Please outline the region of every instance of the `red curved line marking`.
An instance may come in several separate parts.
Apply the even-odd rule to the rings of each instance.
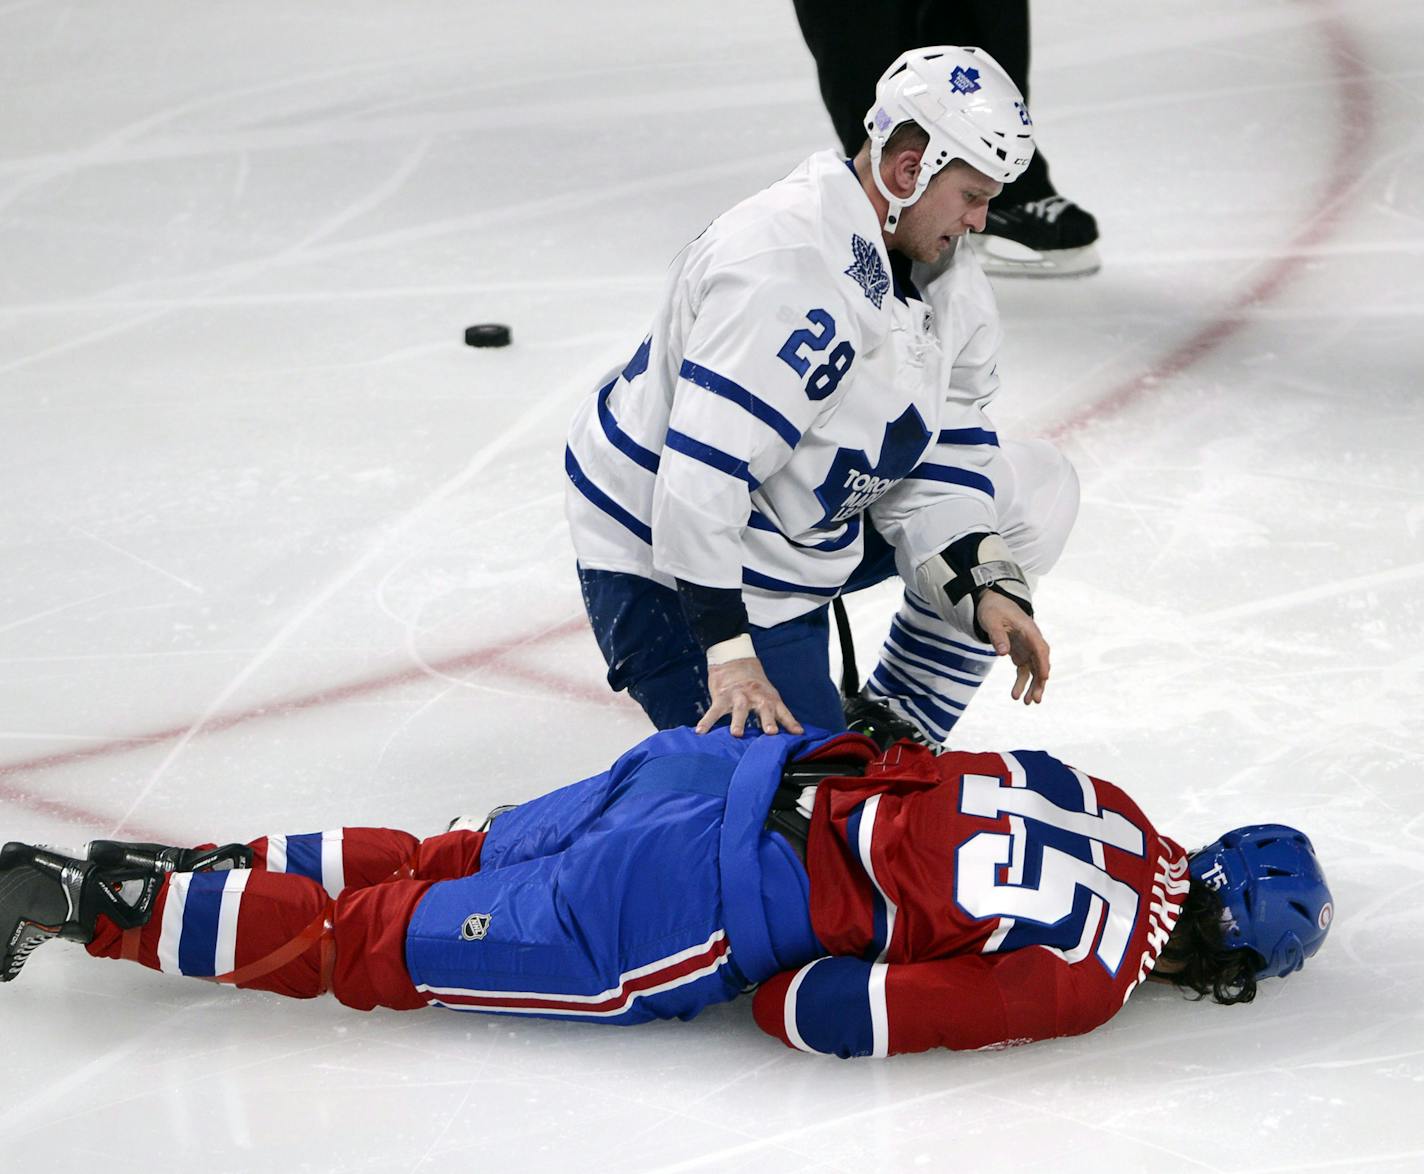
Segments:
[[[1336,231],[1353,196],[1353,182],[1362,171],[1358,161],[1367,151],[1373,132],[1374,115],[1366,70],[1361,66],[1356,41],[1345,24],[1333,12],[1321,17],[1334,75],[1342,91],[1338,135],[1328,176],[1320,182],[1320,191],[1340,191],[1339,195],[1310,216],[1255,281],[1225,305],[1214,319],[1153,363],[1149,368],[1121,384],[1091,404],[1075,412],[1043,434],[1056,441],[1133,405],[1148,389],[1183,372],[1243,329],[1243,311],[1272,299],[1308,259],[1307,251],[1321,244]]]
[[[228,714],[217,716],[202,724],[195,733],[219,733],[260,718],[281,716],[362,697],[402,684],[411,683],[436,675],[486,667],[517,650],[538,646],[580,630],[585,622],[579,617],[527,636],[517,637],[439,661],[430,662],[430,667],[416,666]],[[175,740],[189,733],[192,725],[184,725],[0,765],[0,779],[74,764]],[[606,704],[613,695],[559,679],[557,688],[565,695]],[[554,682],[552,676],[506,664],[502,671],[544,684]]]
[[[1332,67],[1342,92],[1340,131],[1328,177],[1319,188],[1342,194],[1309,217],[1258,278],[1223,307],[1218,316],[1144,370],[1044,433],[1055,441],[1131,406],[1150,388],[1185,371],[1243,328],[1242,310],[1272,299],[1306,261],[1305,251],[1326,240],[1338,228],[1351,195],[1351,180],[1360,169],[1353,161],[1366,153],[1373,128],[1373,111],[1367,73],[1360,65],[1356,42],[1343,21],[1332,11],[1321,18]],[[584,627],[581,616],[538,633],[490,645],[431,665],[398,671],[212,719],[195,732],[221,732],[262,717],[285,715],[374,693],[431,676],[430,669],[442,673],[486,667],[510,653],[564,637]],[[0,766],[0,800],[75,822],[97,824],[108,822],[104,816],[83,807],[31,795],[3,781],[13,777],[120,753],[180,738],[192,727],[182,726]],[[560,696],[601,705],[619,705],[617,697],[544,672],[505,663],[501,671],[539,685]],[[151,839],[165,837],[134,831]]]
[[[510,639],[422,666],[407,668],[273,703],[215,717],[194,732],[219,733],[258,719],[291,714],[384,691],[396,685],[415,682],[439,675],[489,667],[512,653],[555,641],[585,628],[585,622],[581,616],[531,634]],[[185,736],[192,726],[184,725],[0,765],[0,801],[79,824],[104,825],[113,821],[92,808],[44,797],[24,789],[24,777],[43,771],[150,747]],[[553,694],[602,706],[621,704],[616,695],[539,670],[508,663],[499,666],[508,675],[534,683]],[[142,839],[161,840],[172,837],[125,822],[126,831]]]
[[[32,794],[9,785],[0,784],[0,801],[41,814],[54,817],[65,823],[91,827],[105,825],[112,821],[89,808]],[[141,841],[173,842],[170,837],[150,826],[130,823],[125,825],[132,838]]]

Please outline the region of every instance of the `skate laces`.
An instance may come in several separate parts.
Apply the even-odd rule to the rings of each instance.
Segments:
[[[55,932],[41,927],[31,922],[23,940],[9,957],[4,972],[5,981],[13,980],[20,972],[31,953],[40,945],[56,936]]]

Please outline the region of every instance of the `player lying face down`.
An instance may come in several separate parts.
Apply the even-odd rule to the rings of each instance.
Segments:
[[[1126,792],[1039,751],[934,754],[904,741],[883,752],[862,735],[697,735],[685,728],[657,733],[623,755],[610,770],[503,811],[478,830],[460,826],[422,841],[400,830],[356,828],[193,849],[95,842],[80,859],[12,842],[0,852],[0,978],[14,979],[33,948],[55,935],[85,943],[89,954],[300,998],[328,992],[355,1009],[426,1007],[631,1024],[657,1018],[688,1018],[755,985],[754,1018],[766,1032],[799,1049],[843,1056],[1002,1045],[1087,1032],[1110,1018],[1149,976],[1223,1003],[1249,1003],[1259,980],[1296,971],[1323,943],[1333,914],[1330,894],[1308,838],[1279,824],[1238,829],[1192,854],[1156,830]]]

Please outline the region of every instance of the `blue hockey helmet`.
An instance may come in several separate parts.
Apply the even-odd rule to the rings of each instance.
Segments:
[[[1190,876],[1216,892],[1222,903],[1223,945],[1228,949],[1251,949],[1264,961],[1255,977],[1280,977],[1300,969],[1318,950],[1327,935],[1334,913],[1331,894],[1310,841],[1302,832],[1287,826],[1270,824],[1239,827],[1191,855]]]

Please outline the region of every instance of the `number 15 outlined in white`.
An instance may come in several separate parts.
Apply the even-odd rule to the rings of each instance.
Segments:
[[[979,832],[959,847],[956,860],[956,900],[972,917],[1001,920],[984,951],[995,951],[1018,920],[1054,926],[1072,914],[1080,888],[1092,893],[1077,945],[1059,954],[1075,963],[1093,952],[1108,972],[1115,975],[1129,947],[1140,897],[1132,887],[1110,876],[1104,867],[1103,848],[1105,844],[1140,857],[1146,853],[1142,831],[1118,812],[1100,812],[1092,780],[1074,770],[1083,792],[1085,811],[1064,809],[1024,785],[1023,767],[1010,755],[1002,756],[1012,775],[1009,787],[994,776],[966,775],[962,783],[961,812],[988,819],[1009,818],[1010,833]],[[1029,822],[1047,825],[1086,841],[1090,860],[1045,843],[1040,845],[1041,862],[1036,885],[1023,884],[1024,865],[1031,838]]]

